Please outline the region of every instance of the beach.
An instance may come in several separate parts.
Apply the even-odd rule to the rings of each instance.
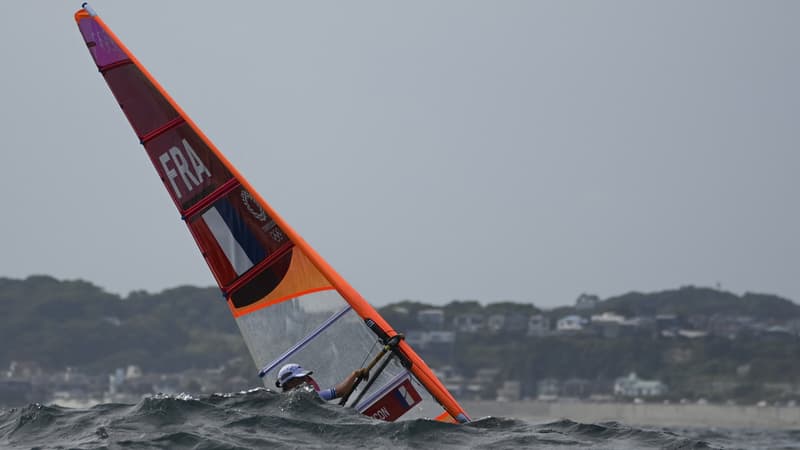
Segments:
[[[614,421],[630,425],[681,427],[772,429],[800,429],[800,407],[775,406],[696,404],[683,404],[592,402],[573,400],[548,401],[529,400],[508,402],[486,401],[465,401],[460,404],[475,418],[488,416],[516,418],[533,423],[545,423],[567,418],[576,422],[593,423]]]

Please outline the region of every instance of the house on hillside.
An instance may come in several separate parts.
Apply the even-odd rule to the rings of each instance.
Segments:
[[[560,393],[562,397],[577,398],[586,398],[590,396],[592,384],[589,380],[578,378],[571,378],[562,382],[561,385]]]
[[[486,328],[493,333],[524,333],[528,327],[528,317],[523,315],[507,313],[497,313],[489,316],[486,322]]]
[[[444,366],[434,369],[432,369],[435,375],[440,379],[447,389],[449,391],[458,398],[462,398],[463,395],[466,388],[466,381],[463,375],[451,366]]]
[[[679,318],[676,314],[657,314],[655,317],[655,326],[658,333],[662,333],[666,331],[673,334],[677,332],[681,325]]]
[[[473,377],[466,384],[466,398],[471,399],[492,399],[496,398],[498,385],[498,381],[500,378],[501,369],[492,367],[494,368],[482,368],[478,369]]]
[[[786,322],[786,326],[790,331],[792,335],[796,336],[800,336],[800,319],[791,319]]]
[[[420,349],[425,349],[435,347],[452,347],[455,342],[455,332],[443,330],[429,330],[423,331],[415,330],[411,330],[406,333],[406,341],[411,345]]]
[[[532,336],[540,337],[548,335],[550,332],[550,321],[546,316],[539,314],[529,316],[528,322],[527,335]]]
[[[579,332],[583,330],[586,323],[586,319],[576,315],[570,315],[562,318],[557,321],[556,330],[560,333]]]
[[[708,332],[702,330],[698,330],[680,329],[677,333],[678,336],[690,339],[700,339],[705,338],[708,334]]]
[[[500,388],[498,388],[496,396],[496,401],[500,402],[519,401],[522,397],[522,383],[517,380],[506,380]]]
[[[603,322],[611,322],[621,324],[626,320],[624,316],[611,312],[607,311],[599,314],[592,315],[590,319],[592,323]]]
[[[488,317],[486,324],[488,330],[493,333],[497,333],[504,329],[506,321],[506,316],[503,314],[497,313],[499,314],[493,314]]]
[[[694,329],[705,329],[708,327],[709,317],[704,314],[691,314],[685,321]]]
[[[595,295],[581,294],[576,300],[575,304],[575,308],[579,310],[592,310],[596,308],[600,301],[599,297]]]
[[[528,328],[529,317],[525,315],[519,314],[507,314],[506,317],[505,331],[509,333],[517,333],[521,334],[526,332]]]
[[[392,313],[402,315],[407,315],[409,312],[408,308],[403,306],[395,305],[393,305],[389,307],[389,311]]]
[[[764,330],[767,334],[778,335],[783,335],[790,336],[794,335],[793,330],[789,326],[783,325],[774,324],[769,326]]]
[[[552,378],[546,378],[537,382],[537,399],[544,401],[552,401],[558,399],[560,391],[560,383],[558,379]]]
[[[484,319],[483,315],[471,313],[467,313],[463,314],[460,314],[454,317],[453,322],[453,326],[457,331],[471,333],[477,332],[484,327]]]
[[[651,317],[641,316],[630,318],[625,318],[617,314],[608,312],[598,315],[591,316],[590,328],[599,335],[606,338],[615,338],[623,336],[647,335],[651,336],[656,335],[657,328],[655,319]]]
[[[625,322],[625,317],[611,312],[604,312],[604,313],[591,316],[589,327],[600,336],[609,339],[617,338],[621,334],[620,330]]]
[[[439,329],[443,328],[445,320],[444,311],[439,308],[431,308],[429,309],[424,309],[417,312],[417,321],[420,326],[425,329]]]
[[[628,327],[628,329],[635,332],[644,333],[648,333],[652,335],[657,334],[658,327],[657,322],[655,318],[651,316],[637,316],[629,319],[626,319],[623,323],[623,325]]]
[[[622,377],[617,379],[614,385],[614,394],[618,396],[627,397],[653,397],[662,396],[667,393],[667,386],[659,380],[646,380],[638,378],[635,372],[631,372],[627,377]]]

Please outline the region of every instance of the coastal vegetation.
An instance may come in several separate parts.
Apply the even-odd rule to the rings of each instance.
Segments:
[[[415,347],[434,369],[448,368],[469,378],[490,367],[496,381],[519,380],[525,396],[535,396],[537,384],[543,380],[586,380],[585,395],[633,372],[646,379],[657,379],[669,386],[669,398],[733,399],[746,402],[769,398],[786,400],[800,398],[800,306],[787,299],[765,294],[738,295],[714,289],[688,287],[654,293],[632,293],[597,301],[590,306],[568,306],[546,310],[528,303],[506,302],[486,304],[473,300],[453,301],[441,307],[416,301],[402,301],[379,308],[387,320],[411,339],[436,330],[444,339]],[[60,371],[69,366],[90,373],[110,373],[117,368],[136,365],[146,372],[169,373],[227,365],[231,373],[257,382],[253,365],[225,302],[216,288],[180,287],[156,293],[136,291],[123,298],[85,281],[61,281],[48,276],[33,276],[26,279],[0,279],[0,368],[8,368],[12,361],[34,363],[46,371]],[[605,313],[626,319],[613,329],[592,326],[592,318]],[[570,316],[582,317],[587,326],[579,330],[558,330],[558,320]],[[532,334],[527,322],[537,316],[547,327]],[[467,330],[465,317],[486,318]],[[490,324],[491,317],[506,318]]]
[[[237,356],[248,354],[224,299],[217,288],[178,287],[153,294],[142,291],[133,292],[123,298],[84,281],[60,281],[48,276],[33,276],[23,280],[0,278],[0,351],[0,367],[8,367],[11,361],[33,361],[46,370],[62,370],[68,366],[92,372],[109,372],[118,367],[138,364],[143,370],[168,373],[193,368],[215,367]]]

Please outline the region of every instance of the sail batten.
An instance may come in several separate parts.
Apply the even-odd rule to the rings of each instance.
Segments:
[[[103,66],[99,67],[99,73],[106,74],[112,70],[126,65],[133,64],[133,62],[129,59],[124,59],[122,60],[116,61]]]
[[[216,201],[222,197],[228,194],[235,189],[241,187],[240,183],[236,178],[231,178],[194,205],[182,212],[181,218],[186,221],[191,219],[201,212],[206,209]]]
[[[184,118],[179,116],[169,121],[160,127],[150,132],[145,135],[140,137],[140,144],[143,145],[162,134],[176,127],[185,123]]]
[[[263,260],[249,270],[249,273],[242,276],[229,286],[224,288],[223,291],[226,295],[233,295],[250,282],[266,269],[279,259],[287,256],[294,246],[288,241],[284,246],[280,248],[268,258]]]
[[[86,6],[75,14],[75,20],[93,59],[144,148],[165,188],[175,204],[224,295],[261,376],[274,372],[276,365],[290,357],[317,368],[321,381],[332,382],[374,354],[376,337],[384,342],[399,335],[358,292],[342,277],[277,213],[224,156],[96,14]],[[463,422],[470,420],[465,412],[425,363],[404,340],[391,349],[398,356],[375,381],[377,400],[364,410],[374,417],[392,421],[405,413],[426,414],[425,404],[440,403],[452,419]],[[419,394],[412,392],[411,375],[425,388]],[[406,401],[394,402],[387,398],[404,393]],[[367,385],[358,396],[370,393]],[[262,368],[266,361],[273,362]]]

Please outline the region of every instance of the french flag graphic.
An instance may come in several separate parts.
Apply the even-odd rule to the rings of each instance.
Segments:
[[[422,401],[421,396],[414,387],[407,371],[404,371],[393,379],[377,392],[361,404],[357,406],[357,410],[363,414],[380,420],[391,421],[395,420],[407,412],[415,405]]]
[[[202,219],[216,242],[237,275],[241,275],[266,257],[266,253],[260,241],[250,229],[245,221],[227,198],[222,197],[212,207],[202,214]]]

